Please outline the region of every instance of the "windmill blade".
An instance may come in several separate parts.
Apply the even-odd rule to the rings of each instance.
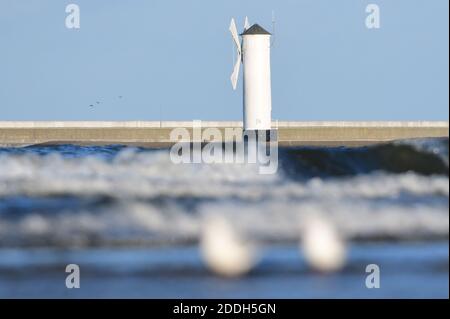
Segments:
[[[233,89],[234,90],[236,90],[239,74],[241,62],[241,55],[242,54],[238,53],[237,61],[236,62],[233,69],[233,72],[230,78]]]
[[[231,33],[233,39],[237,48],[238,53],[240,54],[241,50],[241,46],[237,30],[236,25],[234,18],[232,18],[230,25],[229,30]]]
[[[237,59],[234,66],[233,71],[233,72],[230,78],[233,89],[235,90],[237,86],[237,82],[238,80],[241,62],[241,45],[236,25],[234,18],[232,18],[229,29],[231,33],[233,39],[236,46],[237,52]]]
[[[244,31],[245,31],[250,28],[250,24],[247,15],[245,18],[244,27]]]

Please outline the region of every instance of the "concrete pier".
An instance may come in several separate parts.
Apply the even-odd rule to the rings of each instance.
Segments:
[[[59,122],[55,121],[43,122],[28,121],[24,122],[0,121],[0,146],[19,146],[37,144],[70,144],[93,145],[120,144],[153,147],[168,147],[177,141],[170,140],[170,133],[175,128],[185,128],[193,138],[193,121],[182,122],[172,121],[151,121],[87,122],[80,121],[72,122]],[[298,122],[274,121],[271,126],[278,131],[279,144],[283,146],[293,145],[352,146],[358,146],[404,139],[438,137],[449,137],[449,123],[444,121],[392,122]],[[201,121],[202,132],[208,128],[217,128],[225,138],[225,129],[233,129],[240,139],[242,131],[242,121],[227,122]],[[201,141],[206,142],[210,141],[208,136],[203,136]]]

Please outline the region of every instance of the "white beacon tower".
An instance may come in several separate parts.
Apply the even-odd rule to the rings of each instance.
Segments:
[[[244,31],[239,35],[243,38],[241,42],[239,38],[234,19],[232,19],[229,29],[237,49],[237,60],[231,78],[233,89],[236,89],[241,62],[243,65],[243,127],[244,131],[266,131],[266,134],[271,132],[271,112],[272,108],[271,101],[271,81],[270,60],[271,34],[259,25],[254,23],[250,28],[246,17]]]

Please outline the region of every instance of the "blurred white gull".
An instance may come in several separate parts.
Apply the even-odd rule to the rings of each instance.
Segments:
[[[346,259],[346,246],[344,240],[341,238],[332,224],[323,218],[315,217],[306,220],[302,228],[303,232],[300,247],[309,265],[314,269],[321,272],[332,272],[340,270],[345,265]]]
[[[251,270],[255,264],[256,260],[256,254],[253,246],[241,238],[237,231],[223,216],[215,215],[210,215],[205,217],[202,227],[202,231],[200,239],[200,247],[203,259],[208,268],[218,275],[229,277],[235,277],[243,275]]]

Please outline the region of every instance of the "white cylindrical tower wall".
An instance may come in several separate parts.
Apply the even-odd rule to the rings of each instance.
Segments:
[[[243,58],[244,96],[244,112],[243,116],[244,120],[244,130],[271,130],[271,83],[270,60],[270,49],[271,43],[270,38],[270,34],[243,34],[242,49]]]

